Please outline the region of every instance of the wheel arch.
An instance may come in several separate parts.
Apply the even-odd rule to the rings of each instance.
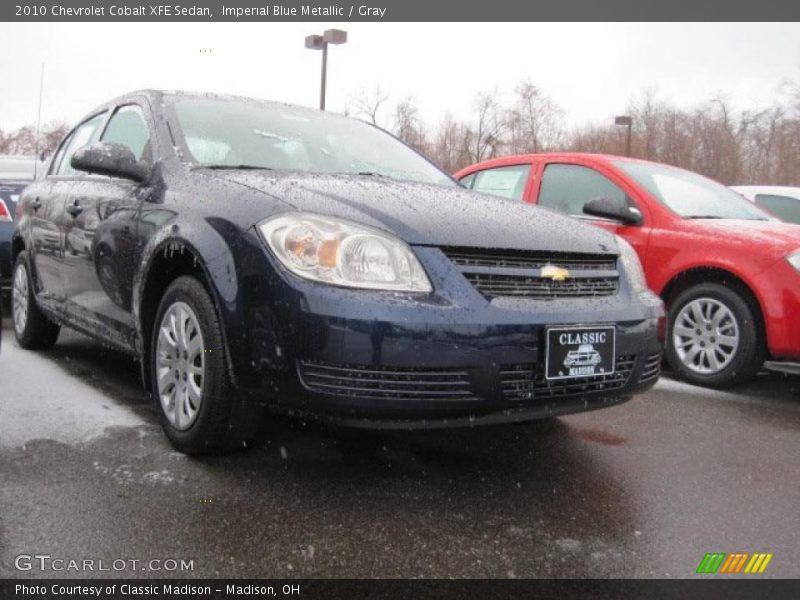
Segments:
[[[715,283],[727,286],[737,291],[752,308],[756,316],[756,324],[761,343],[767,346],[767,333],[763,307],[757,295],[751,286],[740,276],[724,268],[709,266],[698,266],[686,269],[674,275],[665,285],[660,292],[660,296],[669,309],[670,304],[679,294],[693,286],[703,283]]]
[[[140,348],[142,381],[146,389],[151,392],[150,362],[151,358],[151,337],[160,300],[171,283],[181,276],[192,276],[200,282],[209,294],[222,327],[223,349],[232,381],[234,377],[219,288],[207,261],[197,247],[184,238],[165,239],[152,251],[140,278],[134,285],[134,311]]]
[[[21,234],[16,231],[12,237],[11,246],[11,262],[12,268],[15,263],[17,258],[20,253],[24,251],[26,247],[25,242]]]

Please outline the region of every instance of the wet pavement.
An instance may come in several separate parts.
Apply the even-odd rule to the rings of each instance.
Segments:
[[[774,552],[765,577],[800,577],[800,460],[800,377],[765,374],[752,383],[729,392],[708,391],[664,378],[652,391],[618,407],[530,424],[448,431],[376,433],[339,431],[285,418],[268,418],[256,443],[248,451],[225,457],[191,459],[173,451],[162,435],[151,402],[141,388],[137,363],[77,334],[65,332],[52,352],[31,353],[17,347],[5,320],[0,369],[0,576],[387,577],[691,577],[706,552]],[[139,566],[117,572],[17,571],[14,558],[22,554],[44,554],[68,560],[193,560],[193,571],[145,571]]]

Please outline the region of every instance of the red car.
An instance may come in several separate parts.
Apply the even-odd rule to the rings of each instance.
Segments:
[[[454,176],[470,189],[530,203],[588,220],[625,238],[636,250],[644,266],[649,287],[662,296],[669,310],[665,355],[672,369],[689,382],[715,387],[730,385],[754,376],[766,359],[790,361],[800,360],[800,226],[780,222],[729,188],[692,172],[661,164],[614,156],[572,153],[511,156],[487,161],[463,169]]]

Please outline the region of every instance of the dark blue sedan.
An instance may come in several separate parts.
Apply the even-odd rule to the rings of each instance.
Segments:
[[[143,91],[110,101],[89,113],[63,140],[46,173],[24,191],[13,241],[13,318],[16,337],[24,348],[44,348],[56,343],[60,326],[72,327],[138,358],[166,433],[176,448],[188,453],[218,452],[242,446],[256,427],[263,407],[316,417],[345,425],[387,428],[443,427],[519,421],[611,406],[651,386],[659,375],[661,301],[647,290],[640,264],[632,247],[609,233],[547,210],[466,191],[434,165],[390,135],[363,122],[305,108],[234,97]]]

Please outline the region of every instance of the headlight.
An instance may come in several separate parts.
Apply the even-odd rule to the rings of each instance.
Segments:
[[[390,234],[365,226],[335,218],[307,213],[291,213],[268,219],[257,226],[272,251],[284,266],[298,276],[323,283],[359,288],[415,292],[432,292],[432,286],[421,265],[407,244]]]
[[[787,255],[787,260],[796,270],[800,271],[800,250],[797,250],[788,256]]]
[[[617,236],[617,240],[620,251],[620,258],[633,291],[638,294],[642,292],[648,291],[645,275],[641,263],[637,254],[633,247],[621,237]]]

